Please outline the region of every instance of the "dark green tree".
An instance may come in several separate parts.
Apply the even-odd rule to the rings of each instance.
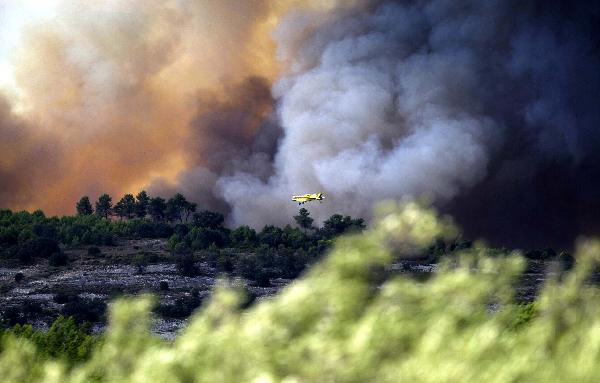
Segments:
[[[78,215],[82,216],[85,215],[89,215],[93,214],[93,209],[90,201],[88,196],[83,196],[76,205],[77,216]]]
[[[242,225],[231,232],[230,236],[232,245],[235,247],[242,247],[246,248],[255,246],[257,243],[257,235],[255,230],[246,225]]]
[[[198,213],[194,213],[192,221],[194,226],[215,229],[221,227],[224,221],[224,217],[222,214],[205,210]]]
[[[299,225],[302,229],[303,227],[305,234],[307,230],[312,228],[313,218],[309,217],[309,213],[307,209],[303,208],[302,207],[299,211],[299,215],[293,217],[298,225]]]
[[[142,191],[138,193],[136,197],[135,208],[135,215],[139,218],[145,218],[148,212],[148,207],[150,202],[150,198],[147,193],[146,191],[142,190]]]
[[[169,221],[173,221],[178,220],[182,223],[184,216],[187,221],[190,214],[196,210],[196,204],[188,202],[185,198],[181,193],[177,193],[171,198],[167,201],[166,216]]]
[[[273,248],[277,248],[279,245],[284,243],[284,233],[282,229],[278,227],[271,225],[266,225],[258,235],[259,242]]]
[[[187,222],[189,218],[189,216],[195,212],[197,207],[197,205],[196,203],[188,202],[184,208],[185,220]]]
[[[358,232],[362,231],[365,227],[364,221],[362,218],[358,218],[354,219],[349,216],[343,216],[339,214],[334,214],[327,220],[323,224],[322,232],[326,238],[332,238],[338,235],[342,234],[346,232]]]
[[[124,218],[131,219],[135,212],[135,199],[132,194],[126,194],[115,206],[114,211],[119,217]]]
[[[104,194],[99,197],[99,198],[95,205],[96,214],[107,219],[112,213],[112,199],[108,194]]]
[[[154,221],[163,221],[165,218],[165,213],[167,206],[164,198],[159,197],[155,197],[150,199],[148,207],[148,213]]]

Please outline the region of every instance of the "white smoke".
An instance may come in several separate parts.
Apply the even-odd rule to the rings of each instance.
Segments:
[[[374,202],[382,199],[427,194],[438,199],[449,199],[485,175],[489,149],[497,139],[499,126],[482,112],[481,102],[477,98],[481,69],[473,51],[467,45],[459,49],[448,49],[448,43],[441,41],[445,35],[450,37],[466,25],[479,29],[486,19],[457,20],[455,26],[432,18],[441,17],[427,9],[386,3],[371,14],[342,12],[332,16],[306,38],[306,31],[314,28],[314,18],[297,13],[281,23],[278,35],[281,61],[289,64],[287,74],[275,85],[274,94],[279,101],[279,115],[284,134],[275,159],[275,174],[265,183],[246,172],[220,179],[219,186],[224,198],[232,207],[232,218],[235,223],[246,223],[259,227],[267,223],[286,223],[298,207],[288,199],[293,193],[324,192],[326,202],[311,209],[311,214],[320,221],[335,212],[364,216],[368,215]]]

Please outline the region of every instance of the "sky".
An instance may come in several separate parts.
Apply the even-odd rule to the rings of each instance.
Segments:
[[[13,69],[14,63],[11,63],[11,53],[15,51],[22,37],[23,29],[29,24],[45,20],[49,20],[56,16],[56,12],[58,0],[35,1],[33,0],[6,0],[0,4],[0,22],[2,33],[0,40],[0,88],[7,92],[17,92],[18,88],[14,80]]]
[[[289,200],[292,194],[323,192],[327,202],[309,208],[318,223],[335,213],[371,218],[373,205],[385,199],[428,198],[443,212],[453,215],[468,235],[510,246],[568,246],[579,236],[600,233],[599,203],[600,144],[599,6],[590,1],[444,0],[307,0],[265,1],[167,0],[32,1],[2,0],[0,8],[0,207],[32,210],[41,208],[48,214],[73,214],[76,201],[85,194],[94,199],[106,192],[116,201],[125,193],[147,192],[167,197],[179,191],[202,208],[222,211],[230,225],[248,224],[260,230],[264,224],[287,224],[299,208]]]

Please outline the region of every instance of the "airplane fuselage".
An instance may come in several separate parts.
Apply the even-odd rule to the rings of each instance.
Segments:
[[[321,193],[316,193],[312,194],[296,195],[292,196],[292,201],[298,202],[299,204],[303,204],[307,202],[314,201],[322,201],[323,199],[323,194]]]

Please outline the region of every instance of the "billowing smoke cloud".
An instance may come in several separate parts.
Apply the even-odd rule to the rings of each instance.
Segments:
[[[261,180],[266,180],[273,172],[273,160],[281,130],[272,114],[274,106],[269,83],[262,77],[248,77],[240,82],[226,86],[221,97],[213,92],[201,91],[197,96],[197,110],[190,124],[190,129],[184,144],[187,169],[179,173],[176,181],[171,183],[163,179],[156,179],[149,187],[149,191],[154,194],[171,195],[177,192],[182,192],[191,197],[203,207],[225,212],[229,212],[229,207],[222,198],[216,184],[223,175],[241,171],[249,173]]]
[[[44,176],[56,177],[59,173],[60,162],[56,155],[56,148],[57,142],[50,136],[38,133],[11,112],[9,103],[0,94],[0,151],[1,155],[0,160],[0,199],[6,206],[24,204],[31,200],[37,188],[43,188],[40,181]]]
[[[365,1],[341,2],[162,2],[100,2],[93,7],[70,1],[58,21],[29,30],[19,56],[20,116],[14,117],[7,106],[0,113],[2,137],[13,137],[14,126],[26,126],[27,136],[18,147],[34,148],[41,142],[50,142],[48,155],[17,149],[10,153],[18,165],[5,166],[0,176],[3,185],[16,178],[41,157],[51,156],[64,176],[52,181],[53,172],[38,172],[36,183],[52,193],[18,193],[34,185],[19,180],[0,192],[0,204],[68,212],[77,196],[87,193],[135,191],[145,185],[151,193],[167,195],[179,191],[205,208],[227,212],[230,224],[287,224],[298,207],[289,200],[291,194],[324,191],[327,201],[309,207],[317,221],[337,212],[368,217],[373,203],[386,198],[429,195],[443,211],[454,214],[470,236],[482,236],[505,245],[565,245],[578,233],[599,233],[600,170],[600,76],[600,8],[591,2],[541,1]]]
[[[481,235],[503,244],[562,244],[573,239],[574,233],[593,230],[588,209],[596,206],[600,182],[586,178],[599,173],[599,84],[598,8],[581,4],[498,1],[472,2],[441,1],[407,2],[380,2],[370,8],[330,13],[317,27],[307,13],[293,15],[279,25],[278,40],[282,61],[292,63],[273,89],[280,103],[278,111],[284,135],[275,160],[276,174],[264,183],[247,173],[221,179],[219,185],[226,200],[233,206],[232,219],[258,226],[268,222],[282,222],[295,208],[279,198],[295,192],[324,191],[328,203],[311,211],[321,219],[336,211],[368,216],[372,203],[382,199],[428,194],[444,209],[455,214],[470,234]]]
[[[89,194],[93,198],[106,191],[117,198],[120,193],[137,191],[155,177],[173,181],[178,173],[197,163],[203,164],[215,156],[189,131],[195,129],[192,119],[202,119],[200,112],[212,113],[208,104],[202,104],[200,91],[226,100],[233,85],[249,77],[245,103],[253,103],[252,83],[269,97],[271,79],[275,74],[274,45],[269,36],[270,21],[280,10],[264,1],[243,2],[219,1],[149,1],[142,4],[136,1],[106,1],[97,2],[65,1],[56,11],[56,17],[27,26],[12,58],[17,89],[7,105],[2,105],[3,162],[10,171],[2,171],[1,180],[0,206],[16,208],[41,208],[50,213],[71,213],[79,196]],[[47,168],[53,157],[62,165],[59,172],[38,171]],[[24,128],[14,128],[14,123],[4,121],[14,112]],[[196,147],[185,151],[190,136]],[[257,128],[238,125],[239,132]],[[188,159],[192,149],[196,150],[193,161]]]

